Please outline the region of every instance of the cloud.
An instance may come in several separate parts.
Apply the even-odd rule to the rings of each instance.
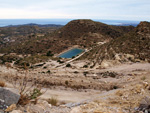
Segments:
[[[110,19],[129,20],[150,20],[149,11],[150,13],[150,1],[148,0],[4,0],[0,0],[0,18],[82,18],[101,19]]]

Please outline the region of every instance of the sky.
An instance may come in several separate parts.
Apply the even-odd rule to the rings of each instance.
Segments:
[[[150,0],[0,0],[0,19],[98,19],[119,20],[129,20],[146,21],[150,21]]]

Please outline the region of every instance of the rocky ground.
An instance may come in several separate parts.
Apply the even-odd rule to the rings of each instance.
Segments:
[[[21,80],[21,77],[27,77],[28,83],[27,87],[30,87],[32,82],[35,81],[44,93],[40,96],[36,102],[31,102],[24,106],[20,105],[16,106],[12,104],[10,111],[13,113],[25,113],[23,112],[32,113],[138,113],[140,112],[149,113],[150,107],[150,64],[148,63],[131,63],[122,64],[115,66],[111,67],[107,67],[104,69],[96,68],[92,69],[87,67],[88,68],[83,68],[84,64],[85,65],[89,63],[86,61],[75,61],[71,63],[71,67],[67,67],[64,65],[58,66],[60,65],[58,62],[50,60],[49,62],[45,62],[42,66],[38,66],[33,69],[28,70],[24,71],[13,68],[8,68],[4,66],[0,66],[0,81],[4,81],[7,87],[14,88],[14,83],[17,89],[19,85],[18,81]],[[57,99],[57,105],[55,106],[51,104],[48,100],[53,98]]]

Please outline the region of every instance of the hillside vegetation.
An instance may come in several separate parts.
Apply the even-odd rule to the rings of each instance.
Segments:
[[[84,48],[94,46],[97,42],[106,40],[110,40],[123,35],[123,34],[128,32],[134,28],[135,27],[129,26],[124,26],[126,27],[120,26],[112,26],[104,24],[99,22],[95,22],[91,20],[73,20],[63,27],[62,26],[58,27],[59,26],[49,27],[41,27],[33,25],[25,26],[9,27],[1,28],[0,37],[1,35],[0,41],[1,45],[0,46],[0,52],[3,53],[10,53],[12,52],[22,54],[30,54],[45,53],[50,50],[54,52],[55,53],[59,53],[68,48],[68,47],[72,47],[74,45],[79,45],[79,46]]]
[[[124,58],[124,59],[120,57],[123,57],[124,57],[125,54],[130,54],[132,55],[137,59],[143,60],[150,61],[150,23],[148,22],[141,22],[134,30],[124,35],[117,38],[116,38],[108,43],[104,44],[105,45],[98,46],[94,48],[88,53],[83,56],[82,59],[86,58],[91,60],[95,60],[99,62],[100,63],[104,60],[116,60],[118,55],[120,58],[120,60],[123,59],[125,61],[126,59]],[[128,60],[133,60],[130,56]]]

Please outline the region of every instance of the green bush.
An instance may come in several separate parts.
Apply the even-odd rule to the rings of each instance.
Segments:
[[[36,88],[35,87],[31,93],[30,92],[29,98],[31,99],[35,99],[41,95],[42,94],[40,90],[41,89]]]

